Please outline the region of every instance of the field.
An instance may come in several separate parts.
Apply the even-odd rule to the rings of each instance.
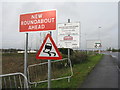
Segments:
[[[6,54],[2,54],[2,73],[5,74],[18,72],[22,72],[23,74],[24,68],[24,54],[10,53],[4,53]],[[38,60],[34,57],[36,57],[36,54],[28,54],[28,65],[36,64],[39,63],[43,62],[43,60]]]

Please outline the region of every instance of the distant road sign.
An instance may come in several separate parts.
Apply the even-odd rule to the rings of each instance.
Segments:
[[[20,32],[24,32],[39,31],[54,30],[56,30],[56,10],[52,10],[50,11],[38,12],[34,13],[22,14],[20,16]]]
[[[79,38],[80,32],[79,34],[80,30],[80,23],[76,22],[77,23],[62,23],[58,24],[58,47],[61,48],[79,48],[79,42],[80,44],[79,40],[80,36]]]
[[[50,34],[47,34],[47,35],[44,41],[43,42],[42,47],[41,45],[40,49],[37,54],[36,58],[39,59],[48,59],[55,60],[62,59],[62,57],[59,51],[58,50],[58,49],[55,44]]]
[[[100,40],[87,40],[87,48],[91,49],[98,48],[102,47],[101,42]]]
[[[101,43],[95,43],[95,46],[93,47],[98,48],[102,47]]]

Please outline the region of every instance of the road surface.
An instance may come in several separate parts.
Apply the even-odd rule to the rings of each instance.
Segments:
[[[118,67],[117,67],[120,73],[120,52],[105,52],[102,54],[110,55],[114,58],[117,60],[115,60],[118,65]]]
[[[118,88],[118,73],[117,64],[115,60],[117,60],[109,55],[104,55],[103,59],[99,62],[93,70],[88,76],[85,81],[80,88]]]

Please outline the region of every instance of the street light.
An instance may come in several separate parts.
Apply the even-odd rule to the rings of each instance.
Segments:
[[[100,41],[100,28],[102,27],[98,27],[98,38]]]
[[[101,27],[99,25],[98,30],[98,41],[99,39],[101,44],[100,35],[100,31]],[[99,54],[101,53],[101,49],[100,51],[101,47],[99,47]]]

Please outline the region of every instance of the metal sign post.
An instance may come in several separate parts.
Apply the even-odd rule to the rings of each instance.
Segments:
[[[99,48],[99,54],[101,54],[101,50],[100,49],[102,48]]]
[[[68,61],[70,58],[70,48],[68,48]]]
[[[27,62],[28,54],[27,56],[28,46],[28,33],[26,33],[25,36],[26,40],[25,38],[25,47],[24,60],[24,74],[27,78]],[[24,87],[25,85],[25,80],[24,82]]]
[[[70,48],[68,48],[68,60],[70,60]],[[70,23],[70,19],[68,19],[68,23]]]
[[[50,90],[51,86],[51,60],[48,60],[48,90]],[[52,32],[50,30],[50,34],[52,37]]]
[[[50,90],[51,86],[51,60],[48,60],[48,90]]]

